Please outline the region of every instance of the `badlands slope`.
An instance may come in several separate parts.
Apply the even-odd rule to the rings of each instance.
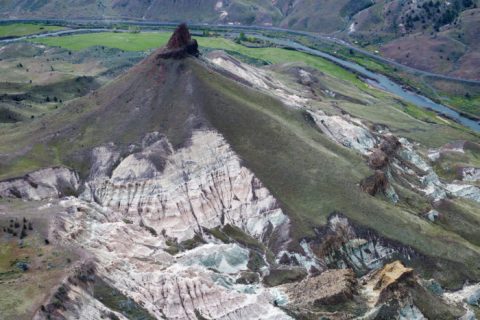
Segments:
[[[373,88],[355,86],[344,79],[336,79],[306,65],[291,63],[260,68],[246,64],[218,50],[199,56],[198,47],[185,26],[179,27],[166,47],[161,48],[111,83],[26,126],[18,125],[1,128],[0,186],[1,238],[6,265],[1,265],[0,289],[8,294],[0,297],[0,310],[5,319],[317,319],[323,316],[333,319],[474,319],[480,290],[480,239],[479,136],[444,119],[427,123],[403,112],[397,99]],[[20,240],[23,223],[27,234]],[[26,293],[18,288],[35,287]]]

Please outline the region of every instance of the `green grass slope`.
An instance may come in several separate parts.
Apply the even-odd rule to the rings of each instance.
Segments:
[[[464,139],[476,139],[477,137],[456,129],[460,127],[450,121],[438,118],[434,113],[409,105],[402,104],[395,98],[369,86],[359,79],[352,73],[322,58],[299,52],[285,49],[268,47],[264,48],[250,48],[236,43],[228,39],[213,37],[202,37],[197,39],[202,48],[219,49],[256,60],[264,61],[271,64],[297,63],[301,61],[304,65],[314,68],[328,76],[327,82],[339,81],[344,83],[343,93],[350,96],[365,96],[375,98],[373,106],[361,106],[357,104],[343,104],[342,108],[358,117],[388,126],[392,131],[416,140],[429,147],[438,147],[453,140]],[[168,39],[168,33],[142,33],[138,34],[126,33],[98,33],[94,34],[76,35],[52,38],[34,39],[30,41],[51,46],[59,46],[71,50],[81,51],[92,46],[105,46],[124,50],[141,51],[155,48],[164,45]]]
[[[434,269],[439,271],[439,278],[447,284],[458,284],[466,278],[479,279],[480,248],[447,229],[427,223],[415,214],[365,194],[358,188],[358,182],[371,173],[360,156],[332,142],[307,122],[301,111],[287,108],[274,98],[243,86],[211,70],[198,59],[159,61],[154,54],[125,74],[96,92],[72,102],[63,109],[31,122],[29,126],[2,126],[0,142],[0,176],[4,178],[22,174],[38,168],[60,164],[70,166],[85,176],[89,169],[90,149],[103,143],[112,142],[125,147],[140,140],[147,132],[158,131],[166,134],[176,148],[186,144],[193,130],[213,127],[223,134],[248,167],[252,169],[278,199],[293,221],[292,237],[297,240],[314,235],[314,227],[325,224],[327,216],[334,211],[341,211],[359,225],[376,230],[380,235],[412,247],[431,258],[427,261],[419,262],[425,272]],[[185,93],[184,87],[192,87],[191,91]]]

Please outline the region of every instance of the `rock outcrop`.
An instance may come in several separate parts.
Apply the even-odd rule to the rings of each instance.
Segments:
[[[0,198],[20,198],[26,200],[40,200],[52,198],[58,198],[74,194],[78,191],[80,184],[79,178],[77,174],[71,170],[63,167],[54,167],[40,170],[30,173],[20,178],[16,178],[0,182]]]
[[[250,250],[235,244],[223,244],[203,231],[231,224],[259,243],[267,243],[273,233],[276,239],[288,239],[289,220],[270,193],[248,169],[242,166],[240,160],[220,134],[214,131],[201,130],[193,132],[190,142],[176,151],[165,137],[157,133],[148,134],[142,142],[131,148],[132,152],[119,157],[121,153],[114,144],[98,147],[93,151],[91,171],[83,192],[78,198],[66,198],[61,203],[67,212],[58,216],[52,237],[60,242],[81,247],[96,258],[97,264],[97,275],[126,296],[132,299],[155,317],[171,319],[189,319],[199,317],[210,319],[290,319],[287,315],[274,305],[275,296],[271,290],[259,285],[253,287],[235,281],[245,272],[249,271]],[[171,250],[172,246],[187,241],[195,237],[202,239],[198,247],[176,254]],[[74,294],[85,301],[90,297],[75,288]],[[93,315],[94,311],[83,308]]]
[[[480,181],[480,168],[472,167],[461,168],[461,177],[463,181],[467,181],[472,182]]]
[[[374,148],[368,159],[368,163],[371,168],[376,170],[385,168],[388,164],[389,160],[388,156],[383,150]]]
[[[413,280],[413,269],[407,268],[399,261],[395,261],[391,263],[386,265],[382,269],[375,273],[372,279],[373,283],[373,290],[379,293],[378,303],[388,300],[397,287],[399,282],[404,281]]]
[[[368,177],[362,181],[360,185],[363,191],[373,196],[380,192],[384,193],[387,189],[388,185],[388,181],[386,176],[385,173],[380,170],[377,170],[372,176]]]
[[[301,92],[286,85],[277,79],[265,69],[257,68],[241,62],[222,51],[213,51],[206,56],[219,72],[228,74],[228,76],[244,84],[268,94],[276,97],[274,98],[281,99],[286,105],[298,108],[302,107],[309,101],[304,96],[307,92]]]
[[[381,267],[395,255],[409,258],[415,255],[414,251],[407,247],[402,247],[389,242],[368,230],[356,230],[355,226],[344,216],[338,212],[330,216],[327,224],[325,227],[317,229],[318,240],[316,239],[308,244],[304,244],[309,248],[303,249],[308,253],[310,249],[316,256],[318,261],[318,265],[324,266],[323,271],[327,268],[346,268],[354,270],[358,274],[365,274],[373,270]]]
[[[190,55],[193,56],[199,56],[198,44],[196,40],[191,38],[191,35],[186,24],[183,23],[178,26],[169,40],[166,46],[158,55],[159,58],[168,59],[182,59]]]
[[[333,140],[344,146],[355,150],[365,155],[369,154],[371,149],[374,148],[377,143],[376,138],[371,133],[366,126],[363,125],[359,120],[346,115],[341,116],[337,115],[330,116],[322,111],[317,111],[315,112],[310,112],[320,130]]]
[[[198,131],[193,134],[189,147],[175,151],[165,137],[159,136],[148,144],[144,144],[142,151],[128,155],[113,168],[111,177],[95,173],[102,164],[97,162],[92,164],[91,180],[86,183],[86,191],[81,195],[82,199],[93,202],[113,212],[115,216],[153,228],[157,234],[165,234],[180,241],[190,239],[196,234],[202,232],[202,228],[212,228],[227,224],[235,225],[256,238],[261,240],[274,230],[288,224],[288,217],[284,215],[277,202],[251,171],[241,165],[239,159],[220,135],[212,131]],[[95,157],[99,162],[104,157]]]
[[[309,277],[298,283],[283,285],[283,288],[286,292],[290,303],[301,308],[326,305],[335,305],[343,303],[353,298],[354,292],[355,294],[356,278],[355,273],[350,269],[339,269],[335,270],[331,269],[324,272],[317,276]]]
[[[399,319],[400,314],[410,314],[413,319],[425,319],[423,315],[413,303],[412,301],[410,289],[415,286],[415,282],[413,270],[404,266],[400,261],[395,261],[375,271],[374,271],[362,278],[363,287],[360,292],[367,300],[367,304],[371,309],[370,314],[375,315],[380,314],[390,319]],[[373,315],[370,319],[377,319]]]

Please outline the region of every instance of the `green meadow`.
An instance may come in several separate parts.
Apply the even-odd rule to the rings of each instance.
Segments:
[[[86,49],[93,46],[101,46],[120,49],[127,51],[145,51],[160,47],[166,44],[171,34],[167,32],[122,33],[108,32],[103,32],[101,33],[95,33],[36,39],[31,39],[30,41],[47,45],[61,47],[69,50],[78,51]],[[235,52],[248,57],[265,61],[273,64],[277,63],[294,62],[303,62],[326,73],[352,82],[359,86],[366,88],[368,86],[357,79],[354,74],[322,58],[296,51],[279,48],[270,47],[262,48],[249,48],[224,38],[212,37],[197,37],[200,47],[215,49],[220,49]]]
[[[23,36],[37,34],[45,32],[57,31],[65,29],[64,27],[39,24],[32,24],[16,23],[10,24],[0,25],[0,37],[6,37]]]
[[[80,34],[58,37],[54,37],[35,39],[31,39],[32,42],[41,43],[50,46],[56,46],[68,49],[74,51],[80,51],[95,46],[103,46],[112,48],[116,48],[127,51],[144,51],[159,47],[167,42],[171,33],[161,32],[130,33],[114,32],[103,32],[101,33],[94,33]]]

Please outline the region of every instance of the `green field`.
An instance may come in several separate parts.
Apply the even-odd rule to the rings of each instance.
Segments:
[[[22,36],[36,34],[51,31],[57,31],[65,29],[64,27],[56,26],[51,26],[40,24],[31,24],[16,23],[12,24],[0,25],[0,37],[7,37]]]
[[[450,121],[441,120],[433,113],[412,105],[403,108],[396,102],[391,101],[392,97],[384,92],[371,87],[356,77],[356,75],[325,59],[301,52],[274,47],[256,48],[250,48],[221,37],[198,37],[197,39],[201,48],[219,49],[245,57],[263,61],[273,64],[284,63],[302,63],[319,70],[332,77],[329,81],[336,79],[342,82],[347,86],[346,91],[352,91],[351,83],[358,89],[355,93],[351,92],[343,92],[349,95],[364,94],[382,100],[374,114],[370,110],[354,105],[351,109],[349,103],[342,106],[356,116],[365,118],[378,123],[383,123],[389,126],[404,131],[403,135],[414,139],[429,146],[445,144],[449,139],[463,139],[463,135],[457,129],[453,131],[451,127],[465,129]],[[127,51],[145,51],[157,48],[166,44],[170,36],[170,32],[119,33],[111,32],[86,34],[47,38],[31,39],[32,42],[61,47],[73,51],[80,51],[95,46],[101,46],[120,49]],[[433,140],[431,132],[422,133],[413,129],[419,125],[424,125],[424,123],[414,119],[427,120],[432,123],[443,124],[449,123],[449,126],[435,126],[436,133]],[[396,115],[395,119],[391,118],[393,111]]]
[[[29,40],[36,43],[41,43],[50,46],[56,46],[75,51],[83,50],[93,46],[102,46],[116,48],[127,51],[145,51],[160,47],[166,44],[170,36],[169,32],[122,33],[106,32],[100,33],[75,35],[58,37],[35,39]],[[236,52],[242,55],[272,63],[299,62],[303,62],[328,74],[345,80],[349,80],[359,86],[365,88],[369,87],[365,83],[357,79],[355,75],[336,65],[322,58],[296,51],[277,48],[249,48],[224,38],[210,37],[198,37],[199,46],[206,48],[219,49]]]
[[[90,47],[97,46],[102,46],[121,49],[127,51],[143,51],[159,47],[165,44],[168,40],[171,33],[161,32],[130,33],[112,32],[103,32],[101,33],[93,33],[72,35],[60,37],[56,37],[36,39],[30,40],[33,42],[40,43],[51,46],[59,46],[70,50],[77,51],[83,50]]]

